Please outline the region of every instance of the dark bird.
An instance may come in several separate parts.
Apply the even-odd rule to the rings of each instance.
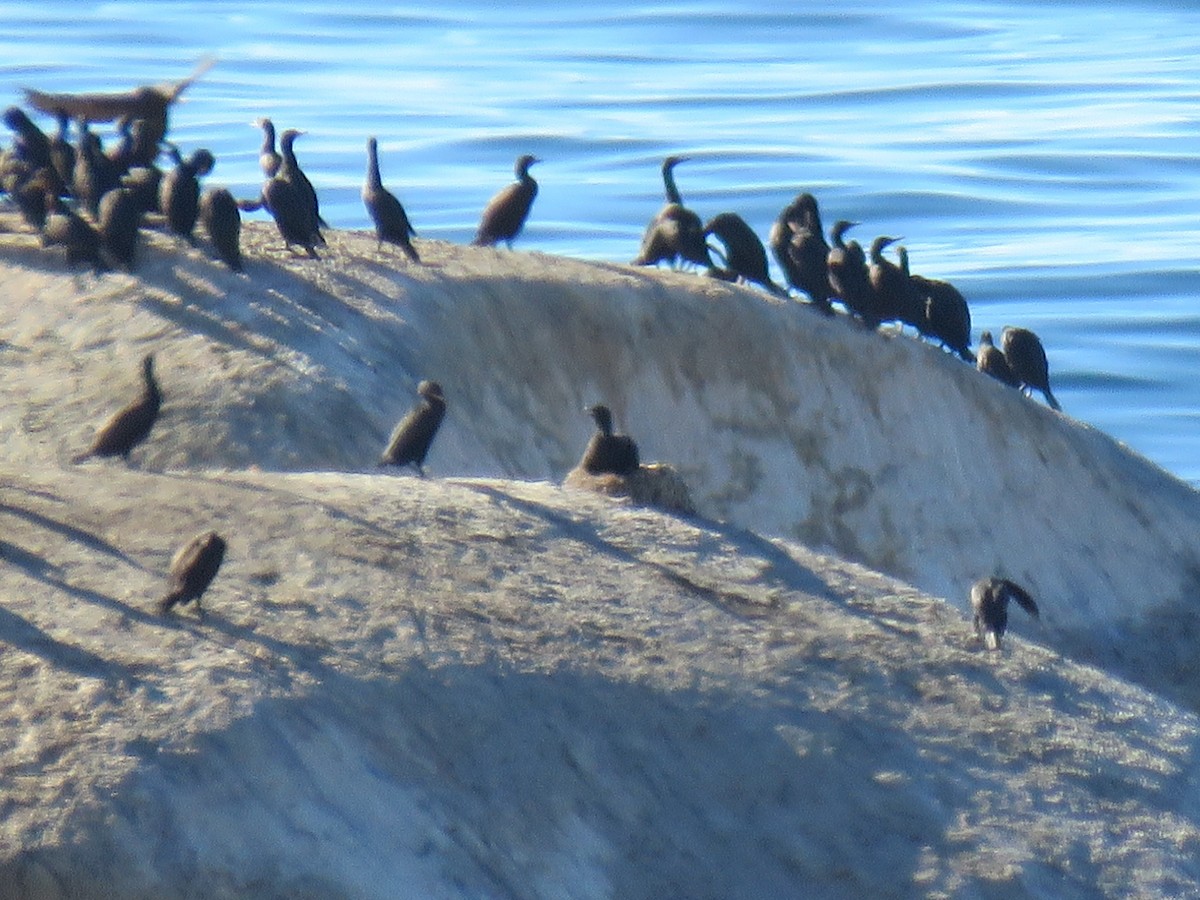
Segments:
[[[1021,383],[1015,374],[1011,370],[1003,352],[994,345],[991,331],[983,331],[980,336],[979,349],[976,359],[976,365],[978,370],[985,373],[1011,387],[1019,388]]]
[[[98,209],[100,198],[119,183],[119,174],[103,151],[99,137],[91,130],[88,122],[84,120],[79,122],[79,143],[76,153],[75,167],[73,171],[72,191],[81,206],[95,218],[98,214]]]
[[[420,476],[425,477],[423,465],[431,444],[445,415],[446,403],[440,384],[434,381],[422,380],[418,386],[417,393],[422,398],[396,426],[378,464],[400,466],[413,465]]]
[[[227,188],[211,188],[205,192],[200,201],[199,217],[219,258],[235,272],[243,272],[243,266],[240,245],[241,218],[237,202]]]
[[[992,577],[977,581],[972,586],[970,596],[975,633],[989,650],[1000,650],[1001,639],[1006,630],[1008,618],[1008,602],[1014,599],[1022,609],[1034,618],[1039,618],[1039,610],[1034,600],[1023,588],[1006,579]]]
[[[135,196],[139,209],[144,213],[159,212],[159,198],[162,173],[158,166],[136,166],[129,169],[120,179],[120,185],[130,190]]]
[[[684,206],[675,182],[673,171],[675,166],[688,158],[677,156],[668,156],[664,161],[661,169],[667,203],[650,222],[645,232],[638,257],[633,260],[634,265],[655,265],[666,260],[673,268],[679,262],[696,264],[708,269],[713,266],[705,239],[704,224],[697,214]]]
[[[3,117],[5,124],[14,132],[13,151],[16,157],[27,164],[34,170],[45,168],[53,168],[53,163],[50,140],[20,107],[13,106],[6,110]]]
[[[53,115],[61,111],[74,119],[92,122],[107,122],[125,117],[135,122],[141,120],[141,131],[137,136],[137,153],[129,165],[151,166],[158,154],[159,142],[166,136],[168,128],[168,110],[188,86],[201,77],[216,61],[210,58],[202,61],[190,76],[176,83],[141,87],[122,93],[54,94],[29,89],[25,91],[29,103],[38,110]]]
[[[318,258],[314,247],[326,244],[320,232],[320,220],[315,190],[299,166],[293,148],[294,140],[303,133],[289,128],[280,137],[282,162],[276,174],[265,183],[262,196],[263,202],[274,219],[287,248],[298,245],[305,249],[309,257]]]
[[[98,227],[102,241],[102,248],[112,263],[128,272],[133,270],[142,215],[138,197],[130,189],[117,187],[107,192],[100,201],[98,213]]]
[[[379,169],[376,137],[371,136],[367,141],[368,164],[365,183],[362,192],[363,202],[375,225],[378,245],[385,241],[399,246],[415,264],[421,261],[411,241],[411,237],[416,234],[400,201],[383,186]]]
[[[810,193],[802,193],[783,209],[772,227],[769,237],[769,244],[788,284],[805,294],[813,305],[827,315],[833,312],[829,302],[833,294],[828,275],[828,257],[830,248],[825,239],[816,200]]]
[[[534,156],[525,154],[516,161],[514,169],[517,180],[509,184],[493,197],[484,209],[479,227],[472,243],[477,246],[492,246],[503,240],[511,250],[513,241],[522,229],[538,191],[538,184],[528,173],[529,166],[541,161]]]
[[[840,219],[831,230],[832,246],[827,257],[827,266],[829,282],[834,294],[850,312],[857,316],[870,328],[877,328],[881,320],[875,305],[875,294],[870,282],[865,255],[859,242],[851,240],[848,244],[844,241],[844,233],[856,223]]]
[[[868,277],[874,296],[874,307],[881,321],[898,321],[918,329],[924,324],[924,303],[919,300],[910,283],[910,278],[907,270],[883,257],[883,249],[901,238],[881,236],[873,240],[869,253]]]
[[[976,364],[976,359],[970,348],[971,320],[968,304],[962,294],[950,283],[909,273],[907,249],[901,246],[898,250],[903,270],[909,275],[910,286],[924,310],[924,322],[918,329],[926,337],[938,341],[942,347],[954,351],[966,362]]]
[[[121,456],[128,465],[130,451],[147,438],[158,417],[162,398],[153,370],[153,356],[148,354],[143,358],[142,369],[144,384],[143,392],[140,397],[113,415],[97,432],[90,447],[72,459],[72,463],[78,463],[92,457],[106,457]]]
[[[598,431],[591,437],[579,465],[590,474],[611,473],[622,475],[629,475],[638,469],[640,464],[637,445],[630,436],[613,433],[612,415],[607,406],[597,404],[587,409],[596,423]]]
[[[191,241],[194,228],[199,214],[200,178],[210,173],[215,165],[215,159],[207,149],[197,149],[188,159],[183,159],[176,148],[171,144],[171,152],[176,164],[174,168],[162,176],[159,189],[159,210],[165,217],[171,231]]]
[[[275,148],[276,136],[275,127],[271,119],[263,117],[251,123],[262,129],[263,139],[259,159],[260,167],[267,179],[272,178],[277,172],[282,162],[282,157]]]
[[[68,134],[70,119],[64,110],[57,110],[55,114],[58,124],[58,129],[56,133],[50,140],[50,154],[53,167],[61,182],[64,189],[68,189],[72,185],[76,154],[76,150],[70,143]]]
[[[776,295],[786,296],[787,292],[773,281],[769,275],[766,251],[761,241],[747,222],[735,213],[725,212],[713,217],[704,227],[704,234],[717,237],[724,247],[725,265],[737,278],[760,285]]]
[[[1004,327],[1001,338],[1001,348],[1009,368],[1025,389],[1030,390],[1035,389],[1043,393],[1049,406],[1056,410],[1061,410],[1061,406],[1052,394],[1049,383],[1047,358],[1041,341],[1033,332],[1023,328],[1013,327]]]
[[[102,239],[100,233],[95,227],[65,205],[62,199],[47,191],[44,196],[47,207],[47,214],[42,232],[41,243],[43,247],[60,246],[65,247],[68,264],[83,262],[90,264],[95,274],[99,275],[110,268],[101,255]]]
[[[47,195],[57,197],[56,179],[48,169],[43,168],[30,175],[28,171],[12,172],[4,181],[5,188],[16,205],[24,221],[39,232],[44,228],[48,214],[47,205]]]
[[[226,548],[226,541],[214,531],[207,531],[193,538],[181,547],[174,555],[170,565],[169,577],[171,588],[169,592],[159,603],[159,611],[165,615],[177,604],[185,604],[194,600],[198,614],[203,618],[204,613],[199,601],[215,577],[223,560]]]

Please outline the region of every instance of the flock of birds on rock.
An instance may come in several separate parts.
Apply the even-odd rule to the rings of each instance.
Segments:
[[[9,196],[26,223],[40,233],[42,245],[64,247],[68,262],[89,264],[97,275],[114,268],[135,269],[139,232],[150,215],[159,215],[169,231],[193,244],[197,221],[203,225],[218,258],[236,272],[243,272],[240,212],[264,209],[272,216],[287,249],[298,247],[314,260],[325,242],[317,192],[296,158],[294,143],[304,133],[290,128],[278,136],[270,118],[256,121],[264,134],[259,161],[265,179],[259,198],[237,200],[226,188],[201,189],[200,179],[212,172],[216,160],[202,148],[185,158],[167,138],[169,106],[211,63],[204,64],[187,79],[172,85],[139,88],[125,94],[28,94],[31,106],[57,119],[57,133],[48,137],[19,106],[9,107],[2,119],[14,135],[11,146],[0,154],[0,192]],[[970,350],[971,320],[966,300],[952,284],[910,273],[906,248],[898,246],[896,263],[883,255],[900,238],[877,236],[867,252],[845,234],[859,223],[839,220],[826,238],[815,197],[802,192],[780,212],[767,240],[788,287],[773,282],[764,245],[746,221],[734,212],[722,212],[706,223],[683,203],[674,170],[686,157],[668,156],[661,167],[666,203],[648,224],[634,264],[700,267],[708,276],[758,285],[782,298],[797,290],[820,314],[835,315],[834,302],[869,330],[890,322],[908,326],[1009,386],[1042,392],[1051,408],[1061,409],[1050,389],[1046,355],[1039,338],[1028,329],[1005,327],[999,347],[982,331],[977,355]],[[149,436],[163,399],[149,354],[142,362],[143,394],[100,426],[90,446],[71,461],[120,456],[128,463],[131,451]],[[380,458],[380,465],[411,466],[423,477],[425,459],[446,412],[446,399],[437,381],[420,382],[417,405],[399,422]],[[512,244],[523,228],[539,189],[529,170],[539,159],[523,154],[514,165],[516,180],[498,192],[483,210],[473,245]],[[417,234],[402,204],[382,183],[376,138],[369,137],[362,201],[374,224],[378,243],[398,246],[414,265],[422,261],[411,239]],[[171,590],[161,603],[162,610],[200,599],[222,562],[227,544],[216,532],[206,531],[184,545],[170,564]],[[1010,599],[1036,617],[1037,605],[1021,587],[995,577],[975,583],[971,593],[976,633],[993,650],[1005,629]],[[609,408],[599,404],[588,409],[597,426],[579,466],[587,472],[627,475],[640,468],[637,447],[630,437],[614,433]],[[117,121],[118,143],[106,149],[91,128],[92,121]],[[164,149],[175,165],[165,173],[156,164]],[[72,119],[78,124],[75,145],[68,139]]]

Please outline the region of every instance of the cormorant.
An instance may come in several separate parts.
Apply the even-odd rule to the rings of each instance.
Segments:
[[[985,373],[1007,385],[1016,388],[1020,388],[1020,381],[1011,370],[1003,352],[994,345],[991,332],[986,330],[981,333],[976,361],[977,370]]]
[[[160,187],[163,175],[158,166],[136,166],[129,169],[120,179],[120,185],[128,189],[135,195],[139,208],[143,213],[158,212]]]
[[[107,192],[100,201],[98,213],[98,226],[102,240],[102,247],[112,261],[127,272],[133,270],[142,212],[137,196],[130,189],[118,187]]]
[[[263,129],[263,140],[260,152],[259,161],[260,167],[264,174],[265,178],[270,179],[276,174],[282,162],[282,157],[275,148],[276,134],[275,127],[271,119],[263,117],[257,120],[252,124]]]
[[[421,261],[411,241],[411,236],[416,234],[400,201],[382,185],[378,161],[376,138],[372,136],[367,141],[368,163],[365,183],[362,192],[363,202],[375,225],[378,246],[385,241],[399,246],[415,264]]]
[[[317,258],[315,247],[326,243],[320,232],[320,220],[315,190],[298,165],[293,148],[294,140],[303,133],[289,128],[280,137],[282,162],[276,174],[266,182],[262,193],[263,202],[274,219],[287,247],[301,245],[310,257]]]
[[[705,238],[703,222],[698,215],[684,206],[674,179],[673,168],[681,162],[686,161],[687,157],[669,156],[664,160],[661,169],[667,203],[651,221],[645,232],[638,257],[632,261],[636,265],[655,265],[665,260],[674,267],[677,261],[690,262],[708,269],[712,264]]]
[[[101,254],[102,239],[98,230],[81,216],[67,207],[65,203],[50,190],[45,195],[47,214],[42,232],[41,243],[43,247],[58,245],[65,247],[68,263],[86,262],[91,265],[96,276],[109,269]]]
[[[802,193],[783,209],[772,227],[769,240],[773,253],[785,276],[787,283],[807,296],[812,304],[825,314],[833,314],[829,301],[833,294],[828,275],[829,246],[825,239],[816,200],[810,193]]]
[[[590,439],[580,462],[580,467],[591,474],[610,473],[621,475],[629,475],[638,469],[640,464],[637,445],[628,435],[614,434],[611,413],[607,406],[597,404],[587,409],[596,423],[598,430]]]
[[[418,386],[417,393],[422,398],[396,426],[380,459],[379,465],[414,466],[420,476],[424,477],[423,464],[431,444],[445,415],[446,403],[440,383],[423,379]]]
[[[76,152],[75,148],[70,144],[68,133],[70,117],[61,109],[54,112],[59,126],[55,135],[50,140],[50,154],[53,167],[61,182],[63,190],[68,190],[73,183]]]
[[[899,247],[898,252],[903,270],[909,274],[909,282],[924,310],[924,321],[918,330],[925,336],[937,340],[943,348],[949,348],[958,354],[965,362],[976,364],[976,359],[970,349],[971,319],[968,305],[961,293],[948,282],[910,274],[906,247]]]
[[[14,133],[13,150],[17,158],[28,164],[34,170],[53,167],[50,141],[25,112],[14,105],[6,110],[3,117],[4,122]]]
[[[170,565],[170,591],[159,603],[159,611],[165,615],[177,604],[185,604],[194,600],[198,614],[202,619],[204,614],[200,602],[203,594],[215,577],[223,560],[226,548],[226,541],[214,531],[207,531],[191,539],[175,553]]]
[[[749,282],[757,283],[776,295],[787,296],[787,292],[770,278],[766,253],[761,241],[747,222],[735,213],[725,212],[713,217],[704,227],[705,235],[714,234],[725,247],[724,257],[727,268],[737,277]]]
[[[1039,618],[1039,610],[1034,600],[1025,590],[1010,580],[992,577],[976,581],[972,586],[970,596],[975,633],[989,650],[999,650],[1007,625],[1008,616],[1007,609],[1010,600],[1015,600],[1022,609],[1034,618]]]
[[[527,153],[516,161],[514,169],[517,180],[509,184],[493,197],[484,210],[473,244],[477,246],[492,246],[503,240],[511,250],[513,241],[522,229],[538,190],[537,182],[529,175],[528,168],[541,160]]]
[[[118,174],[103,151],[99,137],[90,130],[89,122],[82,120],[79,124],[79,141],[73,173],[72,192],[81,205],[95,218],[98,214],[98,206],[101,197],[119,183]]]
[[[872,243],[869,254],[868,276],[874,296],[874,307],[880,321],[898,321],[918,329],[924,324],[924,303],[920,302],[911,286],[908,271],[883,256],[883,249],[902,238],[879,236]]]
[[[856,223],[840,219],[834,226],[831,232],[833,244],[827,257],[827,266],[829,282],[835,296],[839,298],[849,311],[856,315],[870,328],[877,328],[881,320],[875,305],[875,296],[870,281],[866,263],[866,256],[858,242],[852,240],[847,244],[844,240],[844,233]]]
[[[1033,332],[1023,328],[1005,326],[1001,338],[1001,348],[1011,371],[1026,389],[1036,389],[1043,393],[1050,407],[1061,412],[1061,406],[1054,397],[1049,386],[1048,365],[1046,354],[1039,338]]]
[[[166,218],[171,231],[185,238],[190,242],[199,211],[200,184],[199,178],[210,173],[215,163],[213,155],[206,149],[198,149],[186,160],[181,157],[177,149],[171,144],[171,153],[176,162],[176,167],[162,176],[159,189],[159,210]]]
[[[205,192],[200,202],[199,216],[219,258],[235,272],[243,272],[243,267],[240,246],[241,218],[237,203],[230,191],[225,188],[211,188]]]
[[[43,231],[48,213],[46,195],[58,196],[55,185],[55,178],[49,169],[42,168],[29,175],[28,170],[12,171],[4,180],[4,187],[18,208],[23,220],[38,231]]]
[[[144,382],[143,392],[140,397],[113,415],[97,432],[89,449],[71,459],[72,463],[78,463],[92,457],[104,457],[121,456],[128,464],[130,451],[148,436],[159,414],[162,396],[153,372],[153,355],[149,354],[143,358],[142,371]]]

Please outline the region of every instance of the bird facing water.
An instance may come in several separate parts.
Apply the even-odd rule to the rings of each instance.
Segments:
[[[674,178],[674,167],[688,158],[679,156],[668,156],[663,162],[661,171],[667,203],[649,223],[644,234],[639,254],[632,262],[636,265],[655,265],[666,260],[673,268],[679,262],[696,264],[707,269],[713,266],[705,240],[704,223],[696,213],[684,206]]]
[[[1061,406],[1053,395],[1049,386],[1048,363],[1044,348],[1038,336],[1028,329],[1006,326],[1001,334],[1001,348],[1009,367],[1013,374],[1028,391],[1035,389],[1043,393],[1049,406],[1056,410],[1061,410]]]
[[[476,246],[491,246],[503,241],[511,250],[513,241],[522,230],[538,191],[538,184],[529,174],[529,167],[541,161],[532,155],[526,154],[517,159],[514,169],[517,180],[509,184],[493,197],[483,211],[478,229],[472,244]]]
[[[262,196],[263,203],[274,219],[287,248],[297,245],[303,247],[310,258],[317,258],[315,247],[324,245],[325,241],[320,231],[321,222],[315,189],[298,164],[293,148],[294,140],[304,133],[290,128],[280,136],[282,162],[276,173],[264,185]]]

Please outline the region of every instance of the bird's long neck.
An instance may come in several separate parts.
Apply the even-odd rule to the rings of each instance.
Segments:
[[[143,373],[145,382],[144,389],[145,399],[156,407],[161,403],[162,395],[153,373],[151,366],[147,364],[144,369]]]
[[[666,197],[669,203],[673,203],[683,205],[682,199],[676,185],[673,173],[674,165],[664,165],[662,172]]]
[[[280,152],[282,160],[280,168],[287,173],[294,173],[299,167],[293,148],[291,139],[286,139],[280,142]]]
[[[382,184],[378,161],[377,150],[377,145],[373,141],[368,144],[368,159],[367,182],[369,187],[376,189],[382,188]]]
[[[275,143],[276,137],[274,125],[270,120],[262,121],[263,139],[260,153],[274,155],[275,153]]]

